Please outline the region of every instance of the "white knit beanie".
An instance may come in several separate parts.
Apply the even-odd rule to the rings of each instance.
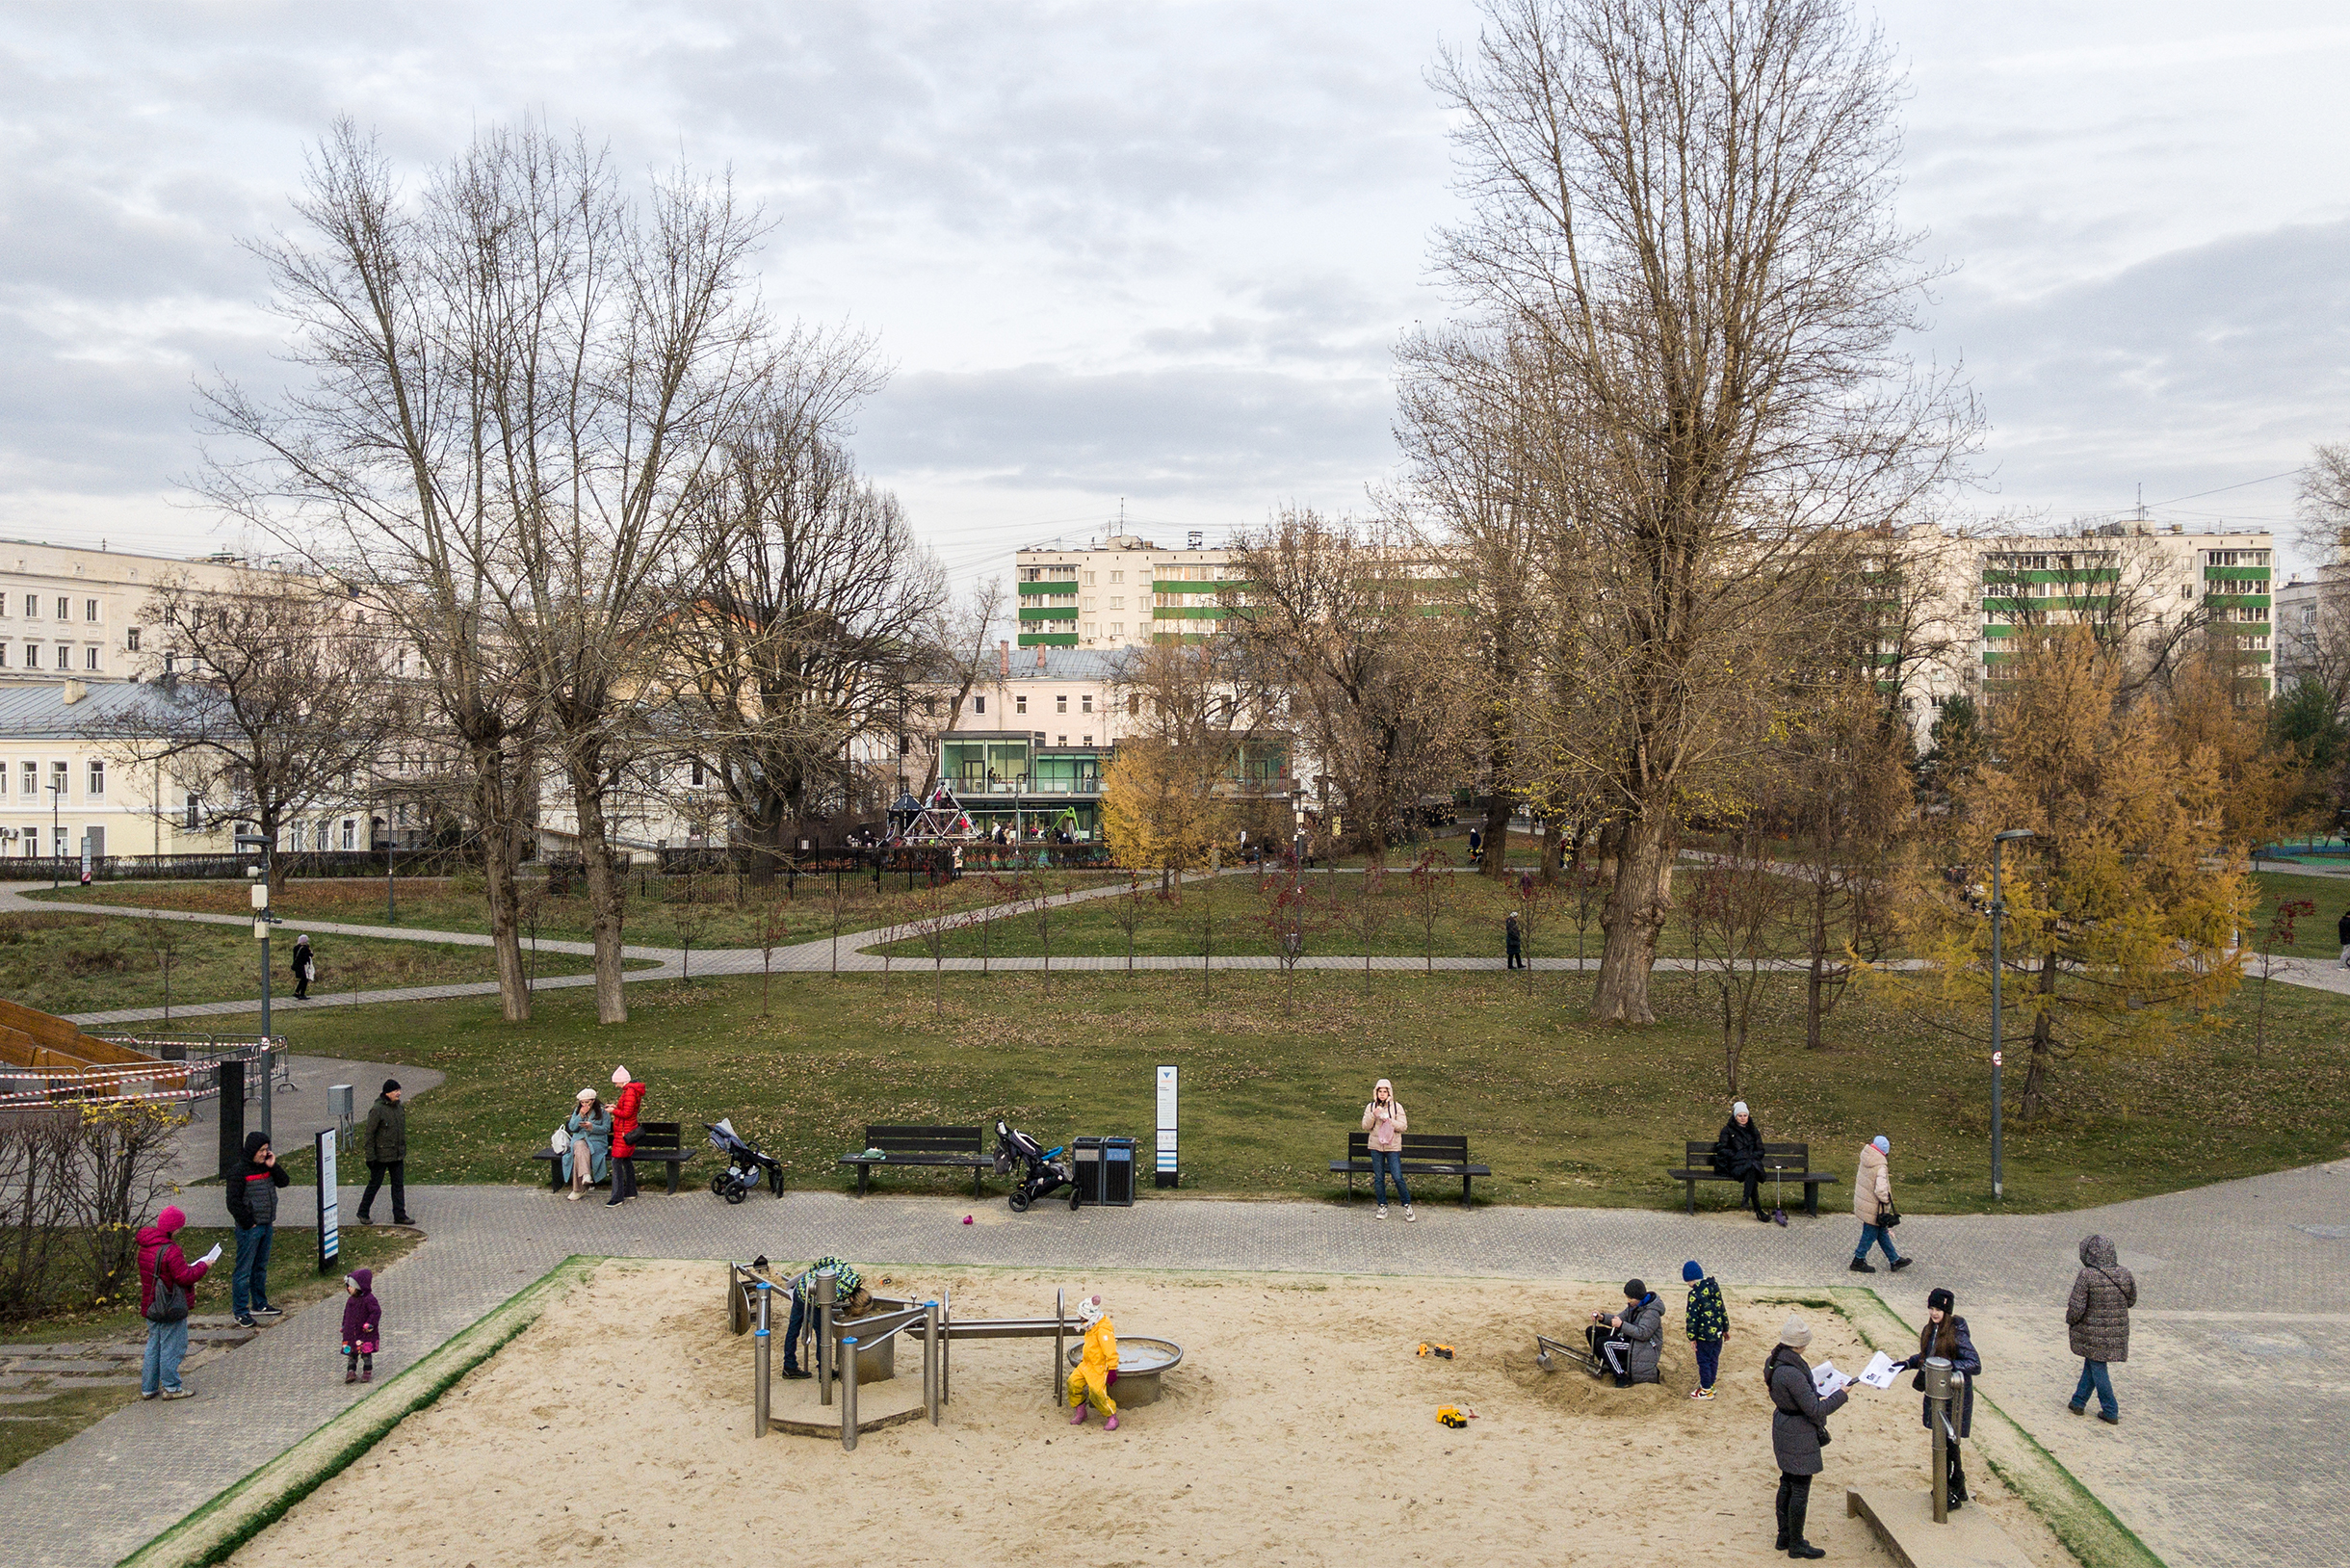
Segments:
[[[624,1086],[631,1082],[631,1076],[625,1066],[616,1067],[611,1082],[616,1086]]]

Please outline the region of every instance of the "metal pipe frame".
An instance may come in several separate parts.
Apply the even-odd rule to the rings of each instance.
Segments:
[[[1926,1358],[1922,1363],[1929,1422],[1932,1431],[1932,1469],[1930,1478],[1930,1503],[1933,1521],[1938,1525],[1947,1523],[1947,1485],[1949,1444],[1956,1440],[1949,1427],[1948,1415],[1952,1387],[1953,1362],[1939,1356]]]
[[[853,1451],[857,1446],[858,1428],[857,1415],[858,1394],[857,1354],[859,1340],[854,1336],[846,1336],[843,1341],[844,1355],[842,1365],[842,1441],[845,1451]]]
[[[820,1387],[820,1404],[832,1404],[832,1318],[837,1295],[837,1273],[831,1269],[819,1269],[812,1276],[817,1320],[815,1369]]]
[[[771,1343],[770,1318],[772,1285],[761,1279],[758,1283],[758,1318],[756,1330],[755,1360],[754,1439],[764,1437],[769,1425],[771,1384]]]

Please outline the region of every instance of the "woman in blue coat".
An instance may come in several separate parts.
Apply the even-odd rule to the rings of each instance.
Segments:
[[[585,1088],[578,1092],[576,1109],[565,1124],[572,1139],[563,1156],[563,1177],[571,1186],[569,1197],[576,1202],[596,1184],[606,1179],[612,1128],[610,1116],[593,1088]],[[580,1158],[584,1149],[588,1158]]]
[[[1954,1294],[1946,1288],[1936,1288],[1927,1295],[1928,1320],[1920,1331],[1919,1351],[1904,1364],[1918,1372],[1912,1386],[1923,1389],[1922,1362],[1929,1357],[1942,1357],[1953,1365],[1951,1414],[1954,1429],[1947,1450],[1947,1504],[1958,1508],[1968,1498],[1958,1440],[1970,1435],[1973,1381],[1982,1370],[1979,1355],[1972,1344],[1966,1320],[1954,1314]],[[1931,1431],[1933,1417],[1932,1400],[1922,1403],[1922,1424]]]

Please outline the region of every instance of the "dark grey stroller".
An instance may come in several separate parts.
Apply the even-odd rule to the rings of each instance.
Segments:
[[[716,1124],[705,1124],[712,1143],[728,1161],[727,1167],[711,1177],[711,1190],[730,1204],[739,1204],[761,1184],[762,1174],[775,1196],[783,1196],[782,1163],[758,1150],[733,1131],[728,1117]]]

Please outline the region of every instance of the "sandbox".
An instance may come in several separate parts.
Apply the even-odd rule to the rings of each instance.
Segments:
[[[235,1564],[399,1568],[763,1558],[816,1564],[984,1562],[1546,1565],[1773,1561],[1768,1409],[1758,1369],[1780,1321],[1796,1310],[1815,1327],[1814,1355],[1856,1371],[1869,1352],[1834,1311],[1736,1296],[1717,1400],[1690,1401],[1690,1356],[1672,1290],[1662,1385],[1621,1390],[1534,1365],[1533,1328],[1571,1333],[1614,1287],[1482,1281],[869,1268],[875,1291],[916,1297],[952,1290],[957,1313],[1031,1318],[1060,1291],[1103,1294],[1123,1336],[1161,1337],[1185,1347],[1180,1373],[1110,1434],[1047,1399],[1044,1361],[1027,1342],[960,1346],[941,1426],[916,1422],[867,1434],[854,1453],[816,1438],[751,1434],[751,1340],[729,1335],[721,1310],[724,1264],[605,1263],[517,1338],[238,1551]],[[1925,1450],[1916,1396],[1855,1390],[1814,1492],[1811,1537],[1841,1564],[1891,1562],[1841,1504],[1846,1485],[1925,1488]],[[1976,1501],[2039,1565],[2072,1561],[2029,1511],[1971,1456]],[[1465,1430],[1436,1422],[1447,1402],[1476,1412]],[[1418,1343],[1451,1343],[1455,1359],[1415,1358]]]

